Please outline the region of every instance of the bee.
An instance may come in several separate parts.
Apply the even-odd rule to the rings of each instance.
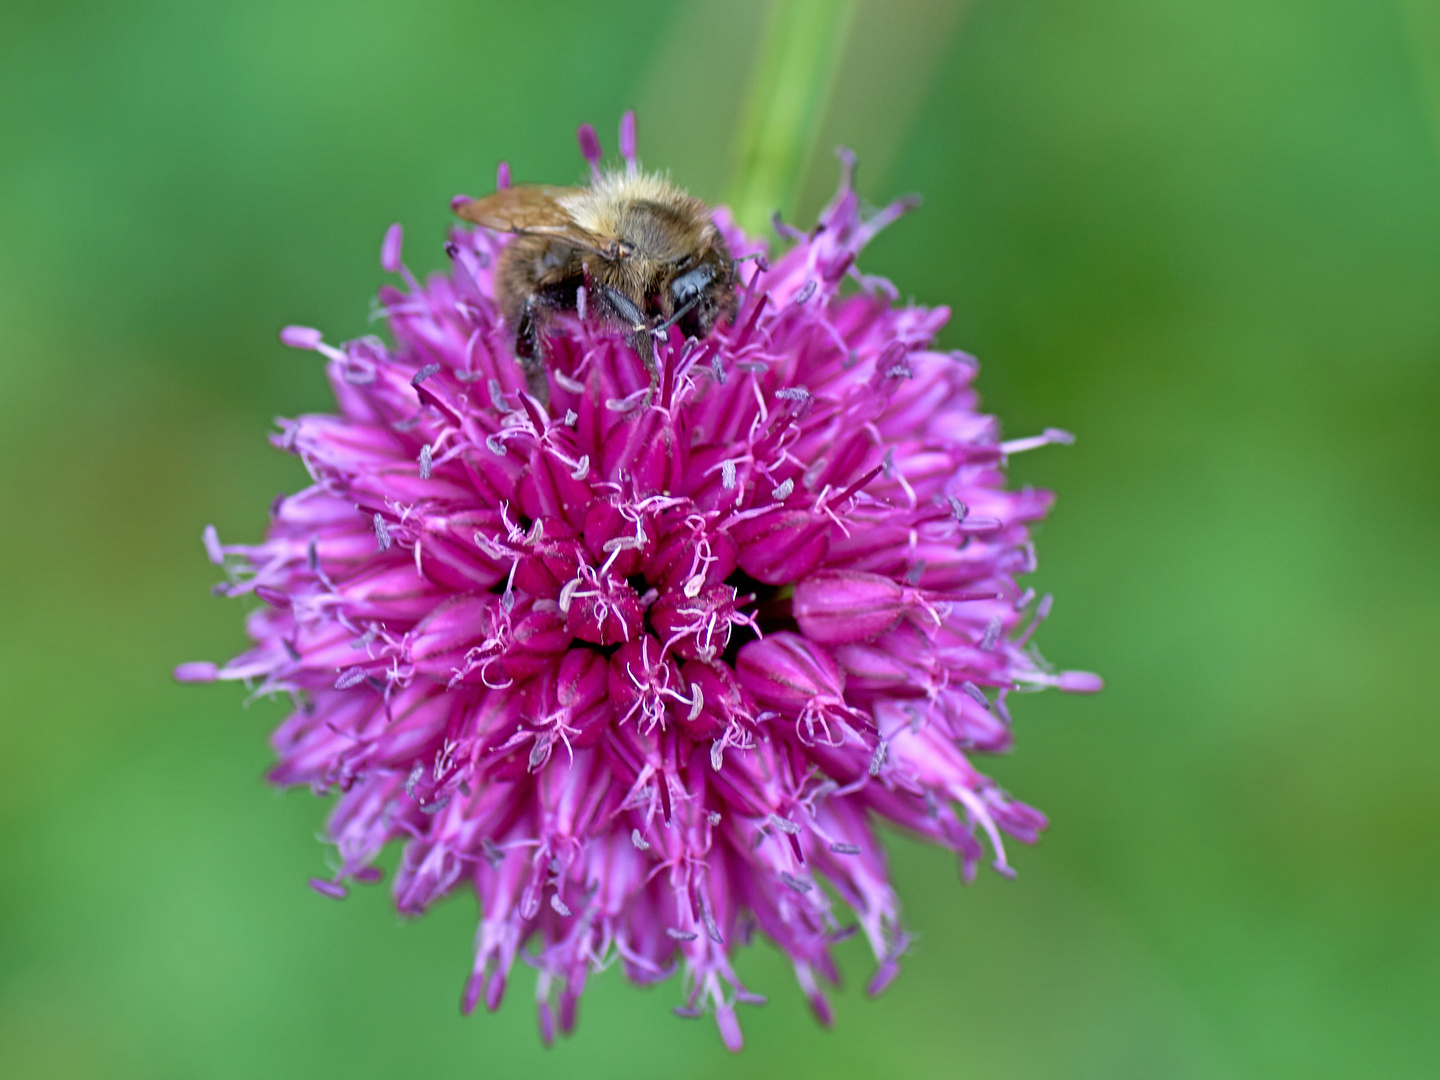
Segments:
[[[653,340],[675,324],[689,337],[704,338],[723,316],[734,315],[736,265],[705,204],[660,176],[631,169],[621,172],[596,172],[587,188],[518,184],[456,207],[459,217],[491,230],[516,234],[499,257],[495,278],[498,298],[532,394],[546,402],[545,337],[547,324],[558,312],[569,311],[619,327],[650,373],[652,387],[658,380]]]

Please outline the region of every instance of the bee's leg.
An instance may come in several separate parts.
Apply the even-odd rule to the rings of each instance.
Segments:
[[[517,358],[527,364],[542,350],[540,342],[538,312],[534,299],[530,296],[524,303],[515,328],[514,352]]]
[[[658,370],[656,365],[653,341],[648,322],[642,310],[625,294],[604,283],[596,286],[597,299],[602,303],[612,317],[624,326],[627,340],[644,364],[654,386],[658,381]]]
[[[656,361],[653,337],[648,330],[638,331],[627,334],[627,340],[644,364],[649,375],[652,389],[659,383],[659,371]]]
[[[543,355],[538,355],[522,362],[524,372],[529,393],[548,409],[549,403],[549,384]]]
[[[545,351],[542,324],[542,307],[532,294],[526,299],[517,324],[514,349],[516,356],[521,362],[529,392],[545,406],[549,405],[549,389],[545,365]]]

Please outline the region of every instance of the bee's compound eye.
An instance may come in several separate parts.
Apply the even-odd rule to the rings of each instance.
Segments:
[[[671,288],[672,294],[677,301],[683,303],[700,294],[703,290],[714,278],[714,271],[709,266],[701,266],[687,272],[674,279]]]

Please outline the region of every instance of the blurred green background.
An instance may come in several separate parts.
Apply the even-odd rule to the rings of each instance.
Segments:
[[[834,181],[833,143],[861,151],[861,192],[876,202],[917,189],[927,204],[876,242],[868,262],[922,302],[954,305],[945,341],[980,355],[985,399],[1015,436],[1064,425],[1080,442],[1016,459],[1014,478],[1059,489],[1058,509],[1041,530],[1039,584],[1059,597],[1042,644],[1056,661],[1105,673],[1099,698],[1029,697],[1017,703],[1018,749],[993,771],[1054,822],[1040,847],[1015,852],[1021,877],[961,887],[947,855],[895,840],[895,873],[918,941],[895,988],[870,1002],[862,948],[846,945],[836,1031],[817,1030],[776,953],[757,946],[740,967],[771,1004],[742,1013],[749,1045],[732,1060],[709,1024],[672,1019],[678,989],[632,990],[613,970],[591,983],[576,1038],[543,1051],[523,974],[499,1016],[458,1017],[476,910],[462,895],[418,922],[400,922],[380,888],[335,905],[304,886],[324,865],[321,801],[261,785],[276,707],[242,708],[235,687],[176,687],[174,662],[227,656],[241,646],[241,604],[211,599],[199,531],[212,520],[230,540],[258,537],[272,494],[301,485],[299,467],[264,442],[271,416],[327,407],[319,365],[275,342],[286,322],[320,325],[333,340],[364,332],[384,227],[402,220],[412,266],[436,269],[452,193],[488,191],[501,156],[523,181],[579,178],[574,125],[594,121],[610,149],[621,110],[639,108],[641,154],[709,198],[730,190],[741,117],[768,3],[380,3],[373,0],[81,3],[10,0],[0,10],[0,979],[0,1075],[7,1077],[483,1076],[1268,1077],[1434,1076],[1440,1059],[1440,730],[1433,686],[1440,633],[1440,5],[1419,0],[861,0],[853,6],[795,211],[807,223]]]

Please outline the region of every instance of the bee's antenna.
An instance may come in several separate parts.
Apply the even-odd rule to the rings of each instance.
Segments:
[[[579,126],[577,133],[577,137],[582,154],[590,165],[592,176],[598,178],[600,174],[599,164],[603,157],[603,152],[595,130],[592,125],[586,123]]]
[[[636,153],[636,139],[635,114],[632,109],[623,114],[620,122],[619,135],[620,153],[626,164],[628,173],[633,176],[638,170],[638,165]]]
[[[650,332],[655,336],[659,337],[685,315],[694,308],[701,298],[698,293],[680,308],[667,320],[651,328]]]

